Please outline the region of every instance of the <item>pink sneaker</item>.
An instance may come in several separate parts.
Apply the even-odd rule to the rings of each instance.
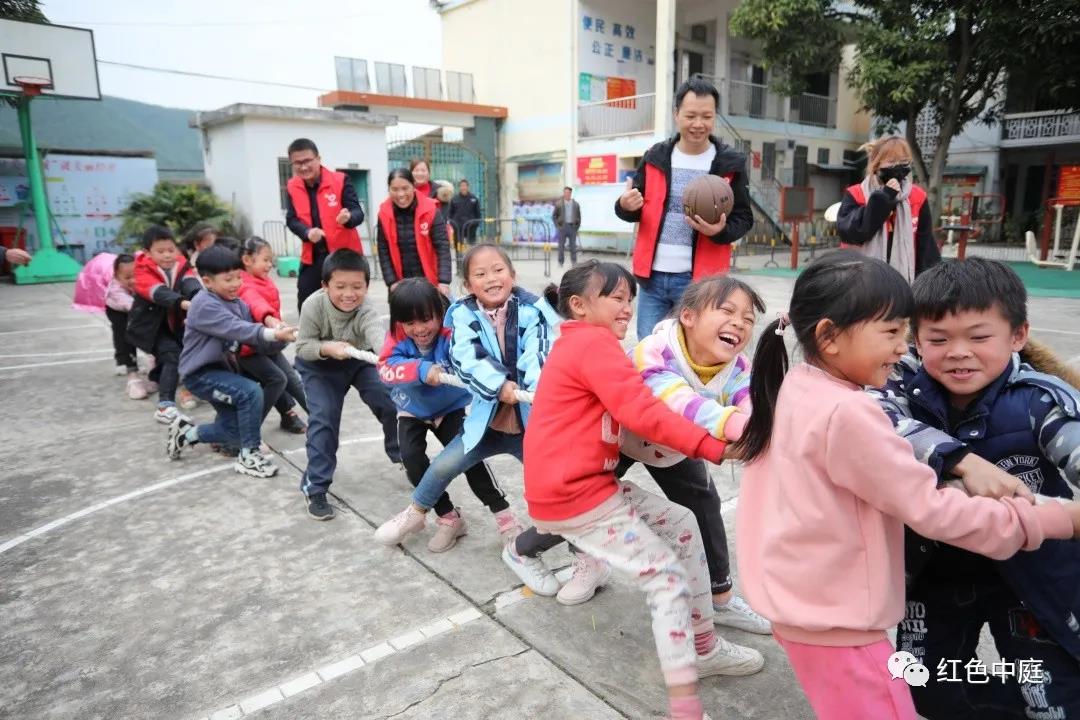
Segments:
[[[497,529],[504,543],[512,542],[524,529],[520,522],[509,507],[494,514]]]
[[[143,381],[137,377],[129,377],[126,388],[129,399],[137,400],[146,399],[148,394]]]
[[[447,551],[455,546],[458,538],[467,534],[466,524],[459,511],[455,510],[444,516],[438,517],[436,523],[436,531],[426,546],[430,552],[439,553]]]
[[[405,509],[382,524],[376,531],[374,536],[376,541],[387,546],[398,544],[409,535],[416,533],[423,529],[426,524],[426,513],[421,513],[410,504]]]
[[[610,576],[610,569],[607,564],[590,556],[578,553],[574,553],[573,576],[562,587],[557,594],[556,598],[559,603],[565,605],[574,605],[586,602],[592,598],[598,588],[606,584]]]

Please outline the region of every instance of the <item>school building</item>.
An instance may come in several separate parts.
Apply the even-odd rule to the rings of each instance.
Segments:
[[[756,43],[732,36],[728,22],[738,0],[570,0],[536,3],[495,0],[444,0],[438,4],[443,29],[443,66],[471,73],[477,97],[510,109],[499,133],[500,206],[522,216],[550,217],[552,201],[570,184],[583,208],[582,236],[585,247],[626,247],[631,227],[614,217],[612,206],[647,147],[673,133],[673,94],[679,84],[694,75],[704,76],[718,87],[722,100],[715,134],[749,155],[751,195],[759,221],[756,232],[778,232],[780,185],[813,186],[817,212],[840,200],[844,187],[858,177],[855,167],[857,148],[869,138],[870,119],[844,81],[854,48],[846,48],[840,69],[809,77],[810,91],[795,97],[783,97],[772,88],[773,72],[764,67]]]

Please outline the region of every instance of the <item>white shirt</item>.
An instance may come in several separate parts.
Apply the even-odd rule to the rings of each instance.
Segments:
[[[677,144],[673,149],[671,160],[671,183],[666,202],[664,223],[656,248],[652,270],[671,273],[691,273],[695,232],[686,221],[683,209],[682,196],[687,185],[693,180],[709,172],[716,154],[716,146],[710,143],[706,151],[696,155],[689,155],[681,151]]]

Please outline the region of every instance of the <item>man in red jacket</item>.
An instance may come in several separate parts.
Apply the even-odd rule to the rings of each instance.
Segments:
[[[639,339],[651,334],[653,327],[670,312],[692,280],[729,271],[731,244],[745,235],[753,225],[746,168],[746,156],[712,136],[720,99],[718,90],[705,80],[695,78],[681,85],[675,95],[675,136],[652,146],[645,154],[634,177],[615,204],[615,213],[622,220],[639,224],[633,255],[633,272],[639,283],[637,334]],[[714,223],[706,223],[699,216],[689,217],[684,214],[682,199],[685,188],[694,179],[705,174],[719,175],[731,184],[735,201],[731,212]]]
[[[320,288],[323,260],[337,249],[348,248],[362,254],[360,238],[356,228],[364,219],[364,213],[354,187],[345,175],[322,166],[317,147],[311,139],[299,138],[288,146],[288,156],[295,175],[287,183],[287,203],[286,226],[302,240],[301,265],[297,280],[298,310],[309,296]]]

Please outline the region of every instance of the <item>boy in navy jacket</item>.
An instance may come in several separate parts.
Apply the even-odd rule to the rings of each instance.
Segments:
[[[1073,497],[1072,485],[1080,484],[1080,393],[1057,377],[1037,372],[1019,360],[1028,335],[1025,287],[1015,272],[1002,263],[975,258],[938,265],[921,274],[913,285],[915,308],[912,323],[919,358],[905,357],[884,389],[875,393],[901,434],[911,442],[917,455],[945,476],[970,452],[1011,474],[998,492],[1013,493],[1021,483],[1041,502]],[[1048,540],[1037,551],[1021,552],[1006,561],[995,561],[920,537],[909,530],[907,548],[907,615],[898,628],[897,649],[910,652],[936,675],[925,687],[911,687],[918,712],[931,720],[969,718],[1080,718],[1080,543],[1074,540]],[[973,675],[968,664],[973,661],[982,624],[988,623],[1004,664]],[[994,669],[999,671],[986,682],[979,682]]]

